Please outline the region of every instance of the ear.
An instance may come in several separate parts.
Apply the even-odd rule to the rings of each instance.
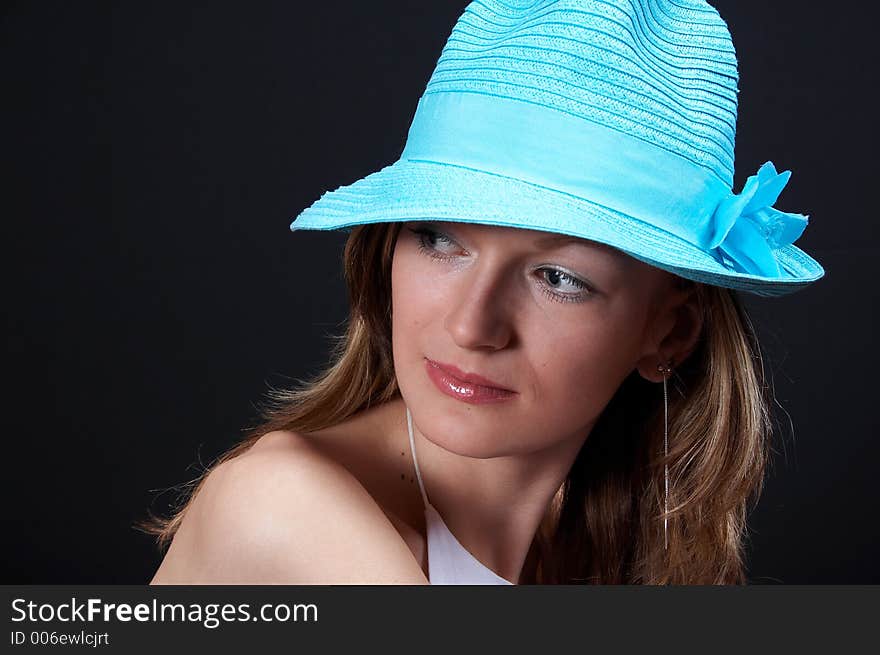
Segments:
[[[662,382],[665,374],[658,370],[658,365],[663,364],[673,369],[687,358],[696,347],[703,328],[703,314],[694,284],[685,289],[671,291],[656,309],[653,318],[646,327],[643,354],[636,367],[642,377],[653,382]]]

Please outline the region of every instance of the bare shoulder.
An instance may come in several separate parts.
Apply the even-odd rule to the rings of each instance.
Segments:
[[[307,437],[286,431],[266,434],[248,452],[213,469],[194,498],[155,577],[151,584],[427,584],[427,580],[406,544],[374,499],[349,471],[322,453]]]

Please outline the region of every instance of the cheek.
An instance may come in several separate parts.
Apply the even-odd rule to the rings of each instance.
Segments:
[[[534,376],[531,401],[537,406],[561,414],[568,415],[574,420],[591,420],[599,414],[634,367],[636,355],[634,330],[615,321],[586,317],[578,326],[567,325],[564,329],[548,330],[545,324],[541,333],[530,340],[533,346],[528,350]]]
[[[392,264],[391,286],[392,306],[392,322],[394,338],[415,334],[423,326],[430,309],[430,288],[423,284],[423,273],[420,269],[418,261],[413,261],[413,256],[407,252],[408,248],[401,247],[395,254]]]
[[[436,287],[425,283],[426,275],[423,262],[418,261],[417,253],[411,252],[412,248],[408,245],[398,247],[392,262],[391,287],[392,309],[392,345],[395,368],[399,374],[406,372],[406,365],[423,355],[423,345],[420,341],[432,319],[437,313]]]

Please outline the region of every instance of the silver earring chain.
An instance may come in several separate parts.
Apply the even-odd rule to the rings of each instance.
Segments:
[[[668,551],[668,508],[669,486],[668,455],[668,404],[667,375],[672,369],[668,366],[660,364],[657,369],[663,373],[664,422],[664,526],[664,549]]]

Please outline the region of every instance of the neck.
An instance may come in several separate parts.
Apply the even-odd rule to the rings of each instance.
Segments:
[[[537,530],[547,514],[551,501],[565,479],[590,429],[583,429],[574,435],[554,441],[544,449],[482,458],[460,455],[438,445],[421,432],[413,419],[413,437],[418,464],[429,502],[440,514],[459,542],[481,562],[502,577],[515,582],[520,579]],[[402,414],[400,442],[409,445],[409,434],[406,422],[405,407],[401,400],[399,410]]]

